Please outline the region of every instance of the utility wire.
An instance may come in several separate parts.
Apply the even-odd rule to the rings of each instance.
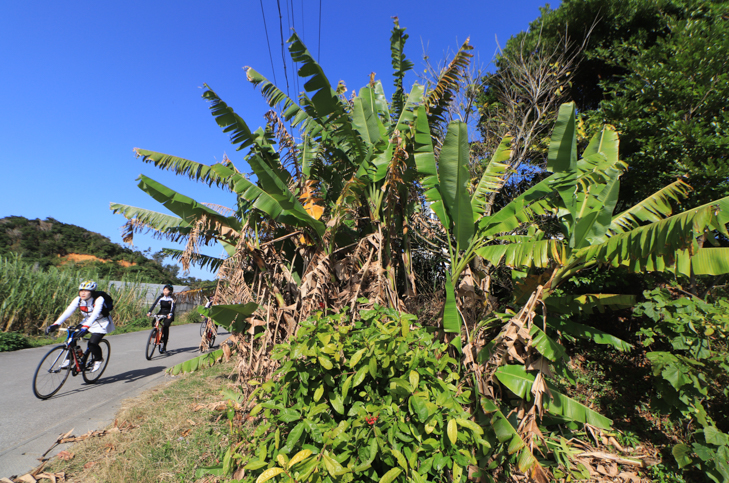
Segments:
[[[266,24],[264,9],[263,4],[263,0],[260,0],[261,9],[263,18],[264,28],[266,36],[269,54],[273,75],[274,80],[274,84],[277,84],[274,65],[272,57],[272,53],[270,44],[269,37],[267,30],[267,22]]]
[[[298,68],[297,63],[292,61],[293,67],[292,66],[293,71],[292,74],[294,85],[295,90],[295,94],[297,97],[300,91],[299,89]],[[294,12],[294,0],[287,0],[287,15],[288,13],[288,5],[290,5],[290,20],[291,22],[289,26],[290,30],[296,31],[295,19]]]
[[[277,0],[277,3],[279,15],[279,21],[281,41],[281,51],[284,68],[284,72],[286,81],[287,92],[287,96],[290,97],[290,93],[289,84],[287,73],[286,60],[284,52],[284,42],[282,20],[282,16],[280,6],[280,0]]]

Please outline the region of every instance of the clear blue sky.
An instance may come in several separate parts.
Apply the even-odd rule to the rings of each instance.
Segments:
[[[263,0],[273,62],[273,74],[260,0],[214,1],[210,2],[117,0],[60,2],[32,1],[2,2],[0,9],[0,75],[7,89],[0,102],[0,217],[15,215],[32,219],[49,217],[95,231],[121,244],[120,228],[125,218],[110,213],[110,201],[161,211],[165,209],[135,186],[140,172],[198,201],[233,206],[233,196],[139,162],[131,152],[136,146],[210,164],[220,161],[225,153],[244,171],[250,170],[209,114],[207,103],[200,96],[205,82],[254,129],[261,125],[267,108],[258,92],[246,81],[243,66],[250,66],[285,87],[277,1]],[[501,45],[539,16],[540,0],[450,2],[427,0],[321,1],[321,31],[319,27],[319,2],[312,0],[280,0],[284,38],[288,38],[292,22],[314,56],[320,51],[319,61],[333,85],[343,79],[351,90],[365,85],[371,72],[383,81],[388,96],[392,90],[389,38],[394,15],[410,36],[405,52],[421,72],[424,46],[433,61],[443,58],[447,50],[455,51],[469,35],[480,62],[488,69],[496,49],[496,37]],[[156,251],[174,245],[145,236],[135,236],[135,249]],[[189,274],[207,280],[214,275],[194,268]],[[222,248],[206,248],[205,253],[220,256]],[[293,80],[290,63],[287,73],[293,98]],[[417,79],[412,72],[405,82],[408,87]]]

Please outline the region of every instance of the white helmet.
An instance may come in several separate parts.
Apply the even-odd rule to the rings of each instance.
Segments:
[[[84,290],[95,291],[97,288],[97,283],[92,280],[86,280],[80,283],[79,290]]]

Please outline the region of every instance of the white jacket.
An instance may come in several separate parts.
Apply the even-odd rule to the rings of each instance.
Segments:
[[[60,325],[70,317],[77,308],[81,311],[84,317],[82,324],[90,333],[95,333],[106,334],[116,329],[110,316],[105,317],[101,317],[101,313],[104,303],[104,298],[100,296],[95,300],[84,300],[79,297],[76,297],[53,325]]]

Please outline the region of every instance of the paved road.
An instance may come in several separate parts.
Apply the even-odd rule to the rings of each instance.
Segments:
[[[70,376],[59,392],[50,399],[43,401],[36,398],[32,390],[32,379],[39,361],[52,346],[0,353],[0,478],[21,475],[35,468],[39,463],[38,458],[50,448],[60,434],[74,429],[74,435],[80,435],[90,430],[100,429],[112,423],[123,399],[136,396],[141,392],[165,381],[164,369],[199,355],[199,323],[171,327],[167,354],[159,355],[156,351],[152,360],[147,361],[144,355],[147,331],[107,336],[112,348],[108,366],[97,384],[87,385],[81,376]],[[68,445],[61,445],[48,455],[54,455]],[[221,342],[228,335],[222,332],[216,342]]]

